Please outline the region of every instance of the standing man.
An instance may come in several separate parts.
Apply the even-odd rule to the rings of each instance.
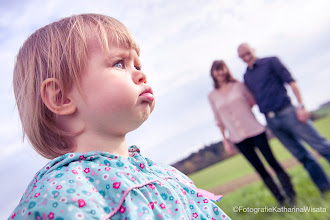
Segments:
[[[257,103],[261,112],[265,115],[268,126],[273,133],[292,154],[301,162],[320,191],[323,197],[326,193],[330,191],[330,182],[324,171],[315,158],[302,144],[302,140],[306,142],[330,162],[330,143],[318,133],[309,119],[310,115],[304,106],[300,92],[296,82],[286,68],[277,57],[257,58],[254,50],[246,42],[238,46],[238,55],[248,66],[244,78],[245,83],[255,97]],[[285,88],[285,83],[290,86],[298,102],[298,107],[293,106]]]

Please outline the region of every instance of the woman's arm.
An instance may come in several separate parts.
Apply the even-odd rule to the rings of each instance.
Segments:
[[[225,127],[220,123],[218,123],[218,126],[220,130],[223,137],[223,143],[225,151],[229,154],[227,155],[231,155],[235,154],[235,152],[234,148],[232,144],[226,137],[225,131]]]
[[[226,137],[225,127],[221,121],[221,120],[216,109],[214,104],[211,98],[209,96],[209,101],[214,114],[215,118],[217,122],[217,126],[218,126],[221,132],[223,139],[223,143],[225,151],[229,154],[227,155],[233,155],[235,152],[233,145],[231,143]]]

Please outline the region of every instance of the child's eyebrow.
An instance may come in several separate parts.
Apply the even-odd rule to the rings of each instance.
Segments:
[[[110,53],[109,52],[108,59],[113,59],[118,58],[127,57],[131,54],[127,51],[122,51],[118,52],[114,52]]]
[[[131,56],[131,57],[134,61],[136,64],[136,65],[141,67],[141,65],[142,65],[140,60],[139,57],[136,57],[132,55],[131,51],[130,51],[124,50],[126,51],[115,51],[108,54],[107,59],[107,60],[112,61],[116,60],[117,59],[121,59],[126,58]]]

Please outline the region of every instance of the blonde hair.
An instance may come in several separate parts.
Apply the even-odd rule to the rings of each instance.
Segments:
[[[64,18],[39,29],[28,38],[20,49],[16,58],[13,79],[13,84],[17,107],[22,124],[23,132],[23,141],[25,136],[27,136],[32,145],[38,153],[47,158],[51,159],[69,152],[73,149],[73,145],[70,140],[75,134],[61,129],[56,126],[56,115],[48,109],[41,99],[41,87],[44,80],[48,78],[54,78],[58,80],[63,96],[70,90],[73,84],[80,88],[79,84],[81,77],[86,69],[88,58],[88,41],[92,39],[97,39],[103,50],[109,51],[110,44],[136,50],[139,56],[139,47],[127,28],[120,22],[112,17],[96,14],[82,14]]]

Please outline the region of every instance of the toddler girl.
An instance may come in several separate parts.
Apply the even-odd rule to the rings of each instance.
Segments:
[[[139,60],[139,46],[124,25],[111,17],[95,14],[83,14],[62,19],[38,30],[28,38],[18,53],[14,71],[14,92],[24,132],[37,152],[43,156],[52,160],[37,173],[25,192],[19,204],[9,219],[153,219],[229,219],[222,210],[213,203],[222,197],[197,188],[189,178],[171,166],[156,163],[142,156],[138,147],[132,146],[128,148],[125,137],[127,133],[136,129],[148,118],[155,105],[153,92],[146,82],[146,76],[141,70],[141,64]]]

